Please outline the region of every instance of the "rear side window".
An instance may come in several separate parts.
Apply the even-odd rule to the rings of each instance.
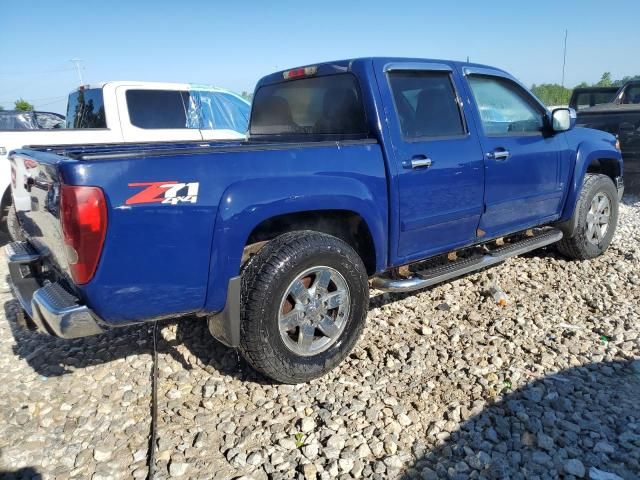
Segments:
[[[145,129],[180,129],[189,128],[187,120],[187,112],[189,108],[189,92],[185,91],[155,90],[128,90],[126,93],[127,107],[131,124],[137,127]]]
[[[345,136],[363,138],[369,133],[360,91],[356,78],[352,74],[346,73],[287,81],[282,83],[264,86],[258,89],[254,98],[250,128],[251,136],[270,135],[316,136],[321,139],[327,136]]]
[[[444,137],[465,135],[465,128],[455,92],[449,72],[402,71],[389,73],[389,80],[403,136],[408,139],[431,137]]]
[[[102,89],[97,88],[95,89],[82,89],[72,93],[69,97],[66,119],[66,127],[80,129],[93,129],[91,128],[102,129],[107,128],[106,121]]]

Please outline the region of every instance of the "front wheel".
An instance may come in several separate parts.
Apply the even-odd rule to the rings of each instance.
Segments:
[[[613,182],[608,176],[599,174],[587,174],[574,213],[577,218],[575,231],[572,237],[562,239],[558,244],[558,249],[563,255],[575,259],[583,260],[595,258],[605,252],[612,240],[617,225],[619,205],[617,191]]]
[[[303,231],[284,234],[269,242],[249,262],[242,274],[242,296],[240,352],[254,368],[267,376],[284,383],[296,383],[305,382],[325,374],[339,364],[353,348],[363,329],[367,313],[369,299],[367,274],[361,258],[349,245],[335,237],[313,231]]]

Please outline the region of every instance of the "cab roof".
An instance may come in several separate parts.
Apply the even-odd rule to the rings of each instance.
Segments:
[[[312,67],[317,68],[317,75],[325,75],[348,72],[353,70],[356,64],[372,64],[376,62],[383,63],[437,63],[449,65],[454,69],[461,67],[465,67],[489,69],[501,72],[510,76],[508,73],[498,68],[482,64],[450,60],[422,58],[400,57],[362,57],[356,58],[316,63],[286,69],[265,76],[261,78],[256,87],[257,88],[262,85],[282,82],[285,78],[284,76],[285,72]]]

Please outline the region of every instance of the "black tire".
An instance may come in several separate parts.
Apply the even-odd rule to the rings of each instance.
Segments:
[[[368,280],[364,264],[356,252],[346,243],[332,236],[312,231],[300,231],[283,234],[266,244],[247,264],[242,274],[241,336],[239,349],[245,359],[259,372],[279,382],[286,383],[297,383],[306,382],[323,375],[338,365],[351,351],[362,332],[367,314],[369,301]],[[281,335],[278,321],[281,305],[286,299],[289,286],[304,272],[315,267],[328,267],[338,272],[348,287],[349,309],[342,331],[324,351],[308,356],[298,355],[287,346]]]
[[[617,190],[613,182],[608,176],[599,174],[587,174],[573,215],[577,217],[576,227],[573,236],[563,238],[557,245],[559,252],[572,259],[583,260],[591,259],[602,255],[610,245],[617,225],[619,205]],[[606,195],[610,203],[609,225],[605,234],[602,239],[596,242],[589,241],[588,236],[587,216],[593,199],[599,193]]]
[[[25,240],[24,234],[18,220],[15,208],[12,203],[7,211],[6,222],[6,228],[9,235],[12,241],[21,241]]]

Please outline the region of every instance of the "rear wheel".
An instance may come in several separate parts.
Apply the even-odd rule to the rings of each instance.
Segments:
[[[345,358],[354,346],[364,327],[368,305],[368,281],[365,267],[356,252],[348,245],[335,237],[312,231],[286,233],[268,243],[248,264],[242,275],[241,352],[250,364],[260,372],[280,382],[289,383],[305,382],[327,373]]]
[[[609,246],[613,237],[617,223],[619,206],[617,191],[612,181],[608,176],[599,174],[588,174],[585,178],[582,190],[573,215],[577,215],[576,229],[572,237],[561,240],[558,244],[558,250],[564,255],[571,258],[582,260],[595,258],[605,252]]]

